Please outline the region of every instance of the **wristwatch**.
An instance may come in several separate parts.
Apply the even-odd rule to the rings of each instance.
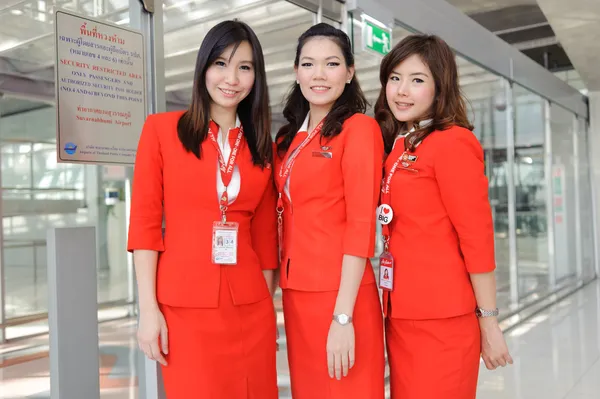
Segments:
[[[336,315],[333,315],[333,317],[332,319],[337,322],[341,325],[344,326],[351,323],[352,321],[352,316],[351,316],[344,314],[340,314]]]
[[[482,308],[478,307],[477,307],[475,311],[477,317],[480,318],[491,317],[495,317],[499,315],[499,309],[497,308],[493,310],[486,310]]]

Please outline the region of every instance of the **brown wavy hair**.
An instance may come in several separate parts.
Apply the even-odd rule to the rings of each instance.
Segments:
[[[406,122],[397,121],[388,105],[386,94],[386,86],[392,71],[402,62],[414,54],[418,55],[423,63],[429,67],[435,83],[435,98],[429,113],[422,116],[421,120],[432,119],[432,123],[410,133],[404,141],[406,150],[414,151],[417,144],[425,139],[428,135],[437,130],[445,130],[453,126],[459,126],[472,130],[473,126],[467,118],[466,101],[460,89],[455,55],[447,43],[437,36],[417,34],[406,37],[399,43],[383,58],[380,68],[380,80],[382,87],[377,101],[375,105],[375,116],[381,128],[387,154],[391,151],[395,139],[400,132],[404,132],[408,130]]]

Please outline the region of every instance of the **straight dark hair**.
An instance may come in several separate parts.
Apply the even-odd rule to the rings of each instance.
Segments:
[[[381,128],[387,154],[391,151],[395,139],[399,133],[408,131],[407,124],[396,119],[389,107],[386,95],[386,87],[392,71],[402,62],[414,54],[418,55],[423,63],[429,67],[435,83],[435,99],[429,114],[422,116],[422,120],[433,119],[429,125],[414,129],[404,140],[405,150],[414,151],[418,143],[422,141],[435,130],[445,130],[453,126],[460,126],[472,131],[473,127],[467,118],[466,101],[460,90],[456,60],[453,52],[446,42],[436,35],[420,35],[407,36],[399,43],[383,58],[380,69],[381,90],[375,106],[375,116]]]
[[[365,113],[368,103],[360,87],[356,74],[348,85],[346,84],[343,92],[333,105],[331,110],[325,118],[321,132],[321,138],[333,138],[341,132],[343,123],[350,117],[356,113]],[[283,115],[288,122],[278,130],[276,139],[278,152],[283,153],[287,151],[310,109],[309,103],[303,95],[298,84],[294,84],[286,99]],[[300,56],[303,46],[311,39],[317,37],[324,37],[330,39],[340,47],[347,67],[354,67],[354,59],[350,38],[342,31],[325,23],[320,23],[311,27],[299,37],[295,57],[294,66],[298,69]]]
[[[234,20],[220,22],[208,32],[202,43],[197,56],[194,80],[194,87],[190,107],[179,119],[177,127],[179,139],[186,150],[195,154],[197,158],[201,160],[201,145],[208,135],[211,98],[206,88],[206,71],[229,46],[234,45],[233,55],[240,44],[245,41],[250,44],[253,54],[253,65],[255,73],[255,79],[253,87],[247,97],[242,100],[238,106],[237,111],[254,164],[264,166],[272,161],[272,141],[270,131],[271,124],[269,102],[264,58],[262,48],[258,39],[252,29],[245,23]]]

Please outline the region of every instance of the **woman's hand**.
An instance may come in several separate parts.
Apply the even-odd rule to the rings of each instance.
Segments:
[[[330,378],[336,378],[341,381],[342,376],[347,377],[349,369],[355,365],[355,342],[354,327],[352,323],[346,325],[342,325],[335,321],[332,321],[329,332],[327,342],[327,357],[328,369]]]
[[[508,364],[513,364],[513,360],[509,352],[502,332],[495,317],[480,318],[482,357],[488,370],[494,370],[500,366],[504,367]]]
[[[152,308],[144,310],[140,310],[140,317],[138,326],[137,337],[139,347],[149,359],[157,361],[164,366],[168,365],[163,355],[168,353],[168,332],[166,322],[162,313],[157,306]]]

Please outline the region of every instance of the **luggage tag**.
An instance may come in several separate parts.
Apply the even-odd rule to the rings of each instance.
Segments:
[[[388,252],[386,251],[381,254],[380,259],[380,272],[379,285],[382,290],[389,291],[393,291],[394,283],[394,261],[393,256]]]
[[[238,234],[239,224],[235,222],[225,222],[219,221],[213,223],[212,246],[212,261],[214,264],[225,265],[237,265]]]

